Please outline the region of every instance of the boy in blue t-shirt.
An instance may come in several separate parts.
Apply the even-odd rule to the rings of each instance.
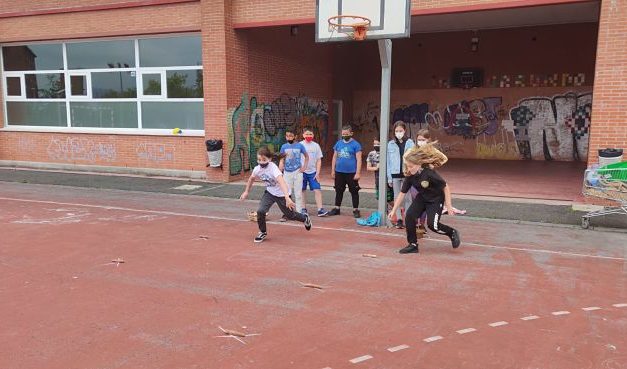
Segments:
[[[334,153],[332,161],[332,178],[334,178],[334,185],[336,193],[335,200],[335,207],[327,215],[339,215],[344,192],[347,184],[352,197],[353,215],[356,219],[361,217],[359,210],[359,194],[358,192],[360,188],[358,182],[360,175],[362,163],[362,149],[360,144],[352,138],[353,132],[351,126],[344,126],[341,131],[342,139],[337,142],[334,147]]]
[[[284,172],[283,176],[288,186],[288,195],[292,193],[294,194],[296,206],[296,211],[301,214],[302,210],[302,193],[303,173],[307,167],[309,158],[306,148],[300,143],[295,141],[296,137],[294,130],[287,128],[285,135],[287,143],[283,144],[280,150],[281,158],[279,164],[279,169]],[[301,160],[301,155],[304,156],[304,160]]]

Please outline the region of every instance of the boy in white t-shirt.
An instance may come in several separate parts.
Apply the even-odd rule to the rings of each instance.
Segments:
[[[303,136],[304,140],[300,142],[305,148],[309,157],[308,163],[303,175],[302,191],[302,210],[303,214],[307,214],[306,195],[307,186],[309,185],[310,190],[314,192],[315,200],[318,211],[317,214],[320,217],[325,217],[329,212],[323,208],[321,188],[319,181],[319,174],[321,171],[321,161],[323,154],[319,144],[313,141],[314,135],[312,128],[305,128],[303,131]]]
[[[266,214],[274,203],[276,203],[286,218],[292,220],[303,222],[306,230],[310,230],[312,226],[310,218],[307,214],[302,214],[294,211],[295,203],[290,199],[287,185],[280,170],[276,164],[272,162],[274,155],[267,147],[261,147],[257,153],[257,165],[249,178],[244,191],[240,197],[240,201],[246,199],[255,180],[259,180],[264,182],[266,186],[266,190],[261,198],[257,214],[257,220],[260,232],[254,240],[255,243],[263,242],[267,236],[266,219]]]

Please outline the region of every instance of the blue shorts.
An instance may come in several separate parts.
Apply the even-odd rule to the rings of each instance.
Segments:
[[[316,173],[317,172],[315,172],[310,174],[306,173],[303,173],[303,184],[302,189],[304,192],[307,188],[308,183],[309,184],[310,190],[320,190],[321,188],[320,183],[315,179]]]

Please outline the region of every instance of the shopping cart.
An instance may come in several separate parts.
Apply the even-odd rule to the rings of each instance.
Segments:
[[[589,212],[582,216],[582,228],[588,229],[590,218],[612,214],[622,214],[627,215],[627,162],[622,162],[605,166],[601,168],[596,168],[587,169],[584,176],[583,195],[613,201],[617,206],[604,206],[603,209]]]

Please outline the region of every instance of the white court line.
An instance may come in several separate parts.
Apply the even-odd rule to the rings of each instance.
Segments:
[[[348,361],[354,364],[356,364],[373,358],[373,356],[369,355],[364,355],[350,360]]]
[[[0,197],[0,200],[46,204],[68,206],[78,206],[82,207],[145,213],[176,216],[197,218],[226,221],[231,221],[249,223],[249,219],[239,218],[233,218],[185,213],[166,211],[143,209],[138,209],[113,206],[72,203],[50,201]],[[627,258],[605,256],[586,254],[556,251],[543,249],[533,249],[492,245],[468,242],[463,242],[463,245],[487,248],[536,253],[552,254],[556,255],[620,261],[627,262]],[[318,226],[314,225],[314,229],[316,229],[374,235],[388,237],[405,238],[405,235],[348,228],[337,228]],[[301,225],[287,223],[273,222],[267,222],[275,225],[297,227],[301,227]],[[451,243],[447,240],[429,239],[430,242]]]
[[[620,303],[618,304],[613,304],[612,306],[619,308],[626,307],[627,307],[627,303]]]
[[[496,327],[503,326],[509,324],[508,322],[504,321],[498,321],[500,322],[495,322],[488,324],[488,325],[492,327]]]
[[[469,333],[474,332],[477,330],[473,328],[465,328],[467,329],[457,330],[456,332],[461,335],[461,334],[465,334]]]
[[[555,316],[566,315],[570,314],[570,312],[568,311],[557,311],[550,313]]]
[[[396,347],[391,347],[387,349],[390,352],[395,352],[409,348],[410,346],[403,344],[404,345],[394,346]]]
[[[423,341],[429,343],[434,342],[440,340],[444,339],[443,338],[442,336],[434,336],[427,338],[423,339]]]
[[[527,316],[520,318],[521,320],[526,321],[535,320],[540,318],[539,316],[533,315],[529,315],[531,316]]]
[[[587,311],[593,311],[600,310],[603,308],[599,307],[584,307],[586,308],[582,308],[582,310]]]

